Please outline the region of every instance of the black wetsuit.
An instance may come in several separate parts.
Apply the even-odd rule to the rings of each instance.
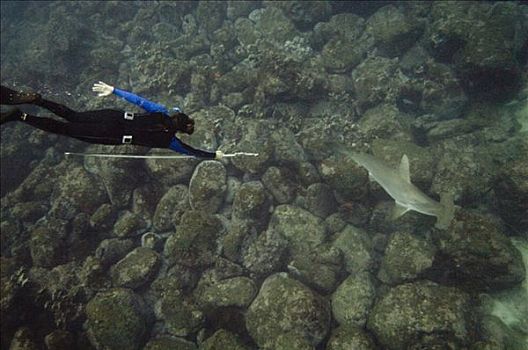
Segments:
[[[48,118],[39,117],[26,114],[22,120],[26,123],[44,131],[75,138],[90,143],[111,145],[130,144],[156,148],[168,148],[180,153],[206,159],[215,159],[215,153],[196,149],[184,143],[175,136],[176,132],[180,130],[175,120],[169,116],[167,109],[162,105],[156,104],[134,94],[118,89],[114,89],[115,94],[145,109],[148,113],[135,114],[115,109],[106,109],[78,112],[55,102],[40,98],[32,102],[32,104],[45,108],[68,121],[67,123]],[[14,91],[2,86],[1,97],[2,104],[9,104],[9,95]]]

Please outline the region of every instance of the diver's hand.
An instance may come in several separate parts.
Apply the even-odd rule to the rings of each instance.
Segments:
[[[215,154],[216,154],[215,157],[216,160],[221,160],[223,158],[224,154],[222,151],[216,151]]]
[[[114,89],[114,87],[107,84],[101,81],[97,82],[99,83],[94,83],[93,88],[92,86],[92,91],[97,92],[99,97],[107,96],[113,93]]]

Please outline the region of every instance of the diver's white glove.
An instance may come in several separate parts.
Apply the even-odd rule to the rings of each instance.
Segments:
[[[224,154],[222,151],[216,151],[215,154],[216,154],[215,157],[216,160],[221,160],[223,158]]]
[[[113,93],[114,89],[114,87],[107,84],[101,81],[97,82],[99,83],[94,83],[93,88],[92,86],[92,91],[97,92],[99,97],[107,96]]]

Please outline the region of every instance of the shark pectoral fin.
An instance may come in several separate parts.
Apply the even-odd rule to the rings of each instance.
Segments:
[[[409,162],[408,158],[406,154],[404,154],[401,159],[399,169],[400,176],[406,181],[410,183],[410,177]]]
[[[391,217],[394,220],[405,214],[409,209],[403,206],[402,206],[396,202],[395,203],[392,210]]]

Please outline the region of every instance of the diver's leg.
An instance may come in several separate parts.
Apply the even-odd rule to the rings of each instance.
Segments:
[[[124,118],[124,111],[112,109],[105,109],[89,111],[79,112],[73,110],[64,105],[45,99],[41,99],[34,104],[36,105],[45,108],[57,115],[71,122],[84,123],[91,123],[110,122],[119,121]]]
[[[47,109],[52,112],[58,116],[63,118],[69,121],[76,121],[76,116],[77,112],[62,104],[57,103],[46,99],[41,98],[32,103],[38,106]]]
[[[12,109],[1,112],[0,119],[0,124],[5,124],[3,123],[14,121],[21,120],[23,113],[20,109],[16,108],[10,108]]]
[[[56,134],[63,135],[67,135],[68,133],[67,123],[61,122],[55,120],[50,118],[40,117],[29,115],[23,112],[19,118],[19,119],[27,124],[44,131]]]
[[[13,90],[2,85],[0,91],[0,103],[7,105],[28,104],[33,103],[41,98],[40,94],[32,92],[21,92]]]
[[[122,132],[119,125],[105,124],[100,124],[96,125],[89,123],[66,123],[54,120],[55,119],[32,116],[25,113],[22,113],[20,120],[34,127],[47,132],[72,137],[87,142],[95,144],[117,145],[122,143]]]

